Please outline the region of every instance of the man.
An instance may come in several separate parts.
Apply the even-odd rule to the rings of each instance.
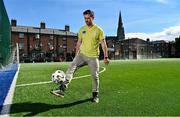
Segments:
[[[64,97],[64,93],[65,91],[68,87],[68,85],[72,79],[74,73],[77,68],[86,65],[88,65],[91,72],[93,78],[92,87],[92,101],[98,103],[99,101],[98,92],[99,94],[99,59],[98,61],[99,53],[99,44],[101,44],[104,54],[104,63],[107,65],[109,63],[108,58],[108,54],[107,47],[103,30],[93,22],[94,18],[94,12],[90,10],[87,10],[83,12],[83,13],[86,25],[80,28],[78,35],[78,39],[76,47],[76,55],[73,61],[68,69],[66,73],[66,80],[60,85],[59,89],[53,90],[50,92],[54,95]]]

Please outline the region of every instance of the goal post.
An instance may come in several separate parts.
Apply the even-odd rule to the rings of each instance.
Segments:
[[[16,55],[17,63],[19,66],[20,61],[19,63],[20,60],[19,59],[19,46],[17,42],[16,44]]]

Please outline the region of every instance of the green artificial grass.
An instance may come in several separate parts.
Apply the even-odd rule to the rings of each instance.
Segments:
[[[50,94],[50,90],[58,87],[59,86],[53,83],[28,86],[20,87],[16,87],[13,102],[11,109],[10,115],[13,116],[81,116],[180,116],[180,90],[180,59],[162,59],[157,60],[129,60],[113,61],[107,66],[103,65],[103,63],[100,64],[101,67],[106,67],[106,71],[100,74],[100,102],[97,104],[90,102],[91,94],[92,77],[88,77],[80,79],[72,80],[64,98],[56,97]],[[16,86],[17,85],[22,84],[50,81],[51,79],[51,75],[55,70],[60,69],[66,71],[70,63],[40,63],[38,64],[22,64]],[[76,71],[74,75],[76,77],[89,74],[88,67],[84,67]],[[100,68],[101,71],[104,68]]]

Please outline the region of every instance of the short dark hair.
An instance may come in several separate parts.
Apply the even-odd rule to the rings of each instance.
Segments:
[[[84,11],[83,14],[83,15],[87,15],[88,13],[93,19],[94,17],[94,12],[93,11],[88,9],[89,10]]]

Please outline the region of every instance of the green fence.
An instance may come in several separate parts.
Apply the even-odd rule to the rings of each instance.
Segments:
[[[7,13],[4,5],[3,0],[0,0],[0,69],[3,66],[7,65],[8,63],[9,65],[11,53],[11,27]]]

